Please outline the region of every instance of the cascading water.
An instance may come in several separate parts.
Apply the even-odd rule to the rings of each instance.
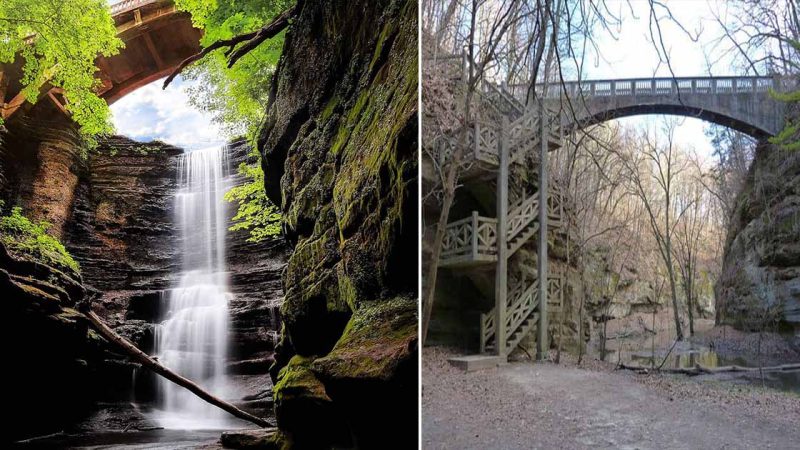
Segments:
[[[179,184],[175,207],[176,221],[181,233],[182,269],[178,284],[168,294],[163,322],[156,328],[156,355],[161,363],[218,396],[224,396],[227,390],[224,368],[228,342],[228,284],[225,260],[225,241],[227,226],[227,215],[223,196],[230,184],[226,148],[210,148],[186,152],[180,159],[178,168]],[[220,428],[231,424],[227,413],[203,401],[185,389],[159,377],[157,388],[159,407],[156,418],[161,426],[181,429]]]

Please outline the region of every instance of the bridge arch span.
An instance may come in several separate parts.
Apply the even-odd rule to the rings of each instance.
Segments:
[[[562,131],[569,132],[609,120],[638,115],[659,114],[674,115],[697,118],[728,127],[760,139],[778,134],[785,125],[785,104],[770,96],[770,90],[783,91],[787,90],[786,81],[779,78],[742,76],[736,77],[657,78],[647,79],[592,80],[548,85],[546,92],[542,84],[536,87],[539,94],[545,93],[544,103],[548,109],[559,112]],[[527,86],[506,86],[499,88],[520,103],[527,93]]]
[[[189,14],[176,9],[173,0],[123,0],[111,5],[111,12],[117,31],[117,35],[126,45],[118,54],[109,57],[99,56],[95,61],[97,69],[96,76],[101,82],[97,92],[110,105],[139,88],[172,73],[182,61],[200,51],[201,30],[194,28]],[[22,111],[29,111],[37,102],[28,102],[22,90],[22,60],[18,57],[15,62],[0,67],[0,117],[7,119]],[[60,111],[65,112],[60,89],[46,85],[40,92],[38,100],[51,100]]]
[[[755,123],[751,118],[734,116],[727,112],[716,111],[710,108],[697,106],[668,104],[656,104],[620,106],[597,112],[592,115],[586,115],[579,117],[577,122],[573,121],[565,122],[564,132],[572,132],[590,126],[617,119],[636,116],[651,115],[667,115],[694,118],[730,128],[748,135],[757,139],[764,139],[774,135],[778,132],[771,124]]]

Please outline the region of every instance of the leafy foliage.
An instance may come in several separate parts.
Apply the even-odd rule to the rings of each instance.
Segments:
[[[213,119],[229,136],[246,135],[254,149],[256,131],[263,120],[267,102],[270,82],[283,47],[284,32],[263,43],[242,57],[232,68],[228,68],[224,51],[214,51],[182,73],[185,79],[199,81],[189,89],[190,103],[201,110],[211,113]],[[191,14],[194,25],[205,31],[200,45],[207,46],[217,41],[226,39],[261,28],[294,2],[286,0],[176,0],[176,7]],[[231,230],[250,230],[249,242],[260,242],[280,233],[280,214],[277,208],[266,196],[264,189],[264,174],[259,162],[253,165],[241,164],[238,172],[249,180],[247,184],[234,188],[226,194],[227,201],[238,203],[238,211]]]
[[[52,225],[44,221],[35,223],[23,215],[20,207],[13,207],[8,215],[0,216],[0,240],[11,252],[26,255],[42,263],[62,269],[69,269],[79,274],[80,269],[78,264],[67,251],[60,241],[45,231]]]
[[[230,136],[244,134],[253,135],[262,120],[267,101],[268,87],[283,46],[284,32],[265,42],[248,53],[231,68],[227,68],[227,60],[223,51],[214,51],[182,73],[185,79],[199,81],[195,87],[189,89],[191,103],[200,109],[211,113],[214,119]],[[176,0],[176,7],[190,13],[195,26],[205,31],[200,45],[207,46],[215,42],[259,29],[294,2],[283,0]]]
[[[47,84],[64,89],[65,105],[81,128],[82,134],[92,142],[92,136],[113,131],[108,104],[94,93],[99,82],[95,77],[96,68],[94,62],[97,55],[110,56],[118,52],[124,45],[116,36],[116,30],[106,0],[1,0],[0,5],[0,63],[12,63],[19,54],[24,60],[22,84],[27,100],[34,103],[39,96],[40,89]]]
[[[247,230],[251,233],[247,242],[261,242],[280,234],[281,216],[276,206],[267,198],[264,188],[264,174],[260,164],[250,165],[243,162],[238,169],[240,174],[248,178],[248,182],[240,186],[234,187],[225,194],[225,200],[238,203],[237,213],[233,218],[234,225],[230,227],[230,231]]]

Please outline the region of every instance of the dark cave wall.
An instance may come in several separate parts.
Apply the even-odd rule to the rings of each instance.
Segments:
[[[283,279],[285,301],[281,309],[284,328],[274,368],[276,411],[279,427],[295,440],[312,439],[365,446],[376,445],[390,435],[413,447],[416,443],[417,341],[417,6],[415,1],[334,1],[305,2],[286,37],[283,53],[272,86],[266,120],[257,145],[263,156],[267,194],[283,210],[286,238],[293,248]]]

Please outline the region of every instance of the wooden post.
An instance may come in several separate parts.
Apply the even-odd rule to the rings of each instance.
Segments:
[[[480,354],[484,354],[485,352],[485,342],[484,338],[486,334],[485,321],[486,315],[482,313],[480,315]]]
[[[472,227],[471,244],[472,260],[477,262],[479,252],[478,249],[478,245],[479,241],[478,236],[478,212],[473,210],[472,215]]]
[[[497,182],[497,258],[495,284],[495,341],[497,356],[504,356],[507,336],[505,327],[507,298],[507,260],[508,256],[507,237],[508,184],[509,168],[508,129],[508,118],[504,115],[498,141],[500,163]]]
[[[548,273],[547,262],[548,258],[547,251],[547,234],[548,228],[547,224],[548,218],[547,210],[548,188],[548,158],[547,133],[546,114],[543,102],[540,102],[540,131],[541,135],[540,146],[539,191],[539,209],[538,213],[539,229],[539,249],[537,259],[537,272],[539,283],[539,313],[537,347],[537,360],[541,361],[546,359],[549,347],[548,338],[547,295],[547,281]]]
[[[473,139],[474,143],[473,149],[474,157],[476,161],[479,159],[480,153],[479,149],[480,131],[480,126],[479,122],[476,118],[473,129],[474,134]]]

